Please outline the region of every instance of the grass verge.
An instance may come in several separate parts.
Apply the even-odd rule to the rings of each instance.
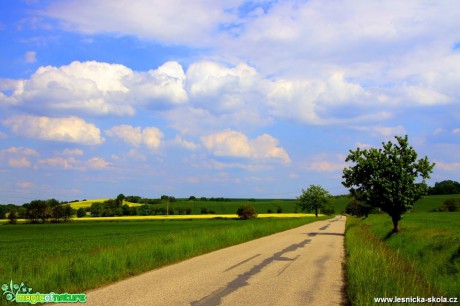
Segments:
[[[351,217],[347,218],[347,223],[345,240],[347,259],[346,267],[347,293],[349,301],[354,305],[374,305],[374,297],[432,297],[460,297],[460,226],[459,221],[460,213],[420,213],[406,215],[401,223],[401,232],[390,236],[391,220],[387,215],[372,215],[368,218],[363,220]]]

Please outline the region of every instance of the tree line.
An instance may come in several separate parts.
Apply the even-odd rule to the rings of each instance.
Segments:
[[[76,212],[69,204],[63,204],[55,199],[49,199],[47,200],[34,200],[21,206],[17,206],[12,204],[4,205],[0,205],[0,218],[5,219],[7,214],[10,221],[10,223],[16,223],[16,219],[20,218],[29,220],[30,223],[40,223],[51,222],[56,223],[68,221]]]

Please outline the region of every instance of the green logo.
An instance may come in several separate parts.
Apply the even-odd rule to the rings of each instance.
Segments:
[[[10,302],[35,304],[38,303],[86,303],[86,294],[74,294],[64,293],[60,294],[52,292],[48,293],[39,293],[41,292],[32,293],[32,288],[27,286],[24,282],[16,285],[11,279],[9,284],[4,284],[0,287],[3,291],[3,296],[5,296],[6,300]]]

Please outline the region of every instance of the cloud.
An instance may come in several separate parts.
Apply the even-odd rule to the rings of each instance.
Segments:
[[[122,0],[88,0],[83,2],[72,0],[68,1],[54,1],[42,14],[55,18],[61,21],[64,28],[84,33],[114,33],[124,35],[132,35],[169,44],[177,44],[186,43],[194,45],[210,40],[210,34],[215,33],[219,24],[230,19],[226,9],[238,5],[239,1],[226,4],[210,0],[198,1],[183,1],[179,0],[165,1],[155,1],[141,0],[132,5]]]
[[[109,136],[118,138],[122,140],[126,143],[134,147],[137,147],[143,144],[148,148],[153,151],[157,150],[161,144],[162,139],[164,135],[161,130],[155,127],[147,127],[143,129],[140,127],[135,127],[128,125],[118,125],[120,126],[115,126],[106,131],[106,134]]]
[[[406,129],[401,125],[397,125],[399,126],[392,126],[394,127],[388,126],[357,126],[351,127],[352,129],[362,131],[367,131],[374,135],[384,136],[386,138],[393,138],[393,136],[399,136],[406,135],[407,133]]]
[[[132,96],[138,101],[146,104],[169,105],[167,104],[179,105],[187,102],[188,98],[187,93],[184,88],[185,78],[185,74],[182,67],[178,62],[171,61],[163,64],[155,70],[150,70],[146,72],[137,72],[128,79],[126,80],[126,84],[131,90]],[[155,100],[155,104],[151,102]]]
[[[31,162],[25,157],[19,157],[15,158],[10,158],[8,161],[8,165],[12,167],[22,167],[26,168],[31,167]]]
[[[193,151],[197,150],[200,146],[191,141],[189,141],[178,135],[176,135],[176,137],[172,140],[169,143],[175,146],[181,147],[191,151]]]
[[[34,156],[38,156],[38,152],[34,149],[25,147],[9,147],[11,148],[4,149],[0,151],[0,154],[4,153],[18,155]]]
[[[94,157],[87,160],[80,160],[72,156],[70,157],[61,157],[53,157],[41,159],[38,160],[38,167],[41,168],[45,167],[46,168],[51,168],[61,170],[76,170],[81,171],[90,169],[91,170],[102,170],[109,169],[111,164],[100,157]]]
[[[141,127],[135,127],[128,125],[118,125],[120,126],[115,126],[106,131],[105,133],[109,136],[118,138],[122,140],[126,143],[132,146],[139,146],[142,142],[142,132]]]
[[[185,73],[179,62],[170,61],[153,70],[137,72],[123,65],[91,61],[89,62],[76,62],[60,67],[47,66],[39,68],[28,80],[6,80],[0,87],[0,103],[6,106],[15,105],[23,111],[53,115],[131,116],[140,110],[151,109],[161,111],[161,115],[168,119],[172,125],[183,133],[197,133],[202,126],[219,128],[223,128],[222,123],[228,124],[225,128],[236,128],[243,125],[259,126],[269,124],[278,118],[290,119],[309,124],[342,124],[348,121],[368,121],[387,117],[388,113],[377,108],[369,109],[368,102],[381,99],[381,93],[364,89],[359,83],[350,81],[344,71],[332,70],[321,76],[302,78],[266,77],[255,68],[241,62],[233,67],[209,61],[192,62]]]
[[[399,126],[392,127],[388,127],[378,126],[373,128],[373,131],[381,135],[386,137],[401,136],[407,134],[407,132],[403,126],[401,125],[397,125]]]
[[[35,63],[37,60],[36,56],[36,52],[34,51],[27,51],[24,56],[24,58],[27,64],[28,63]]]
[[[149,104],[155,107],[164,107],[170,105],[179,105],[187,102],[188,98],[184,88],[185,74],[180,64],[176,62],[166,62],[155,70],[150,70],[146,72],[135,72],[126,66],[93,61],[83,62],[76,61],[66,65],[58,67],[50,66],[44,66],[37,69],[28,80],[4,80],[0,86],[0,104],[7,105],[17,105],[23,110],[56,115],[79,113],[83,115],[104,116],[102,115],[130,116],[134,115],[138,106]]]
[[[335,155],[325,154],[321,154],[310,158],[313,160],[308,163],[307,169],[312,171],[319,172],[338,172],[342,171],[346,166],[347,168],[347,163],[345,163],[345,157],[339,154]]]
[[[456,172],[460,171],[460,162],[443,162],[435,160],[435,168],[437,168],[443,171],[450,172]]]
[[[17,185],[20,187],[24,189],[28,189],[32,187],[34,184],[28,181],[19,181],[21,182],[17,182]]]
[[[106,169],[110,166],[110,163],[106,161],[102,158],[98,157],[94,157],[86,161],[86,166],[91,169],[101,170]]]
[[[74,156],[74,155],[76,156],[80,156],[84,154],[83,150],[79,149],[64,149],[63,153],[62,153],[63,155]]]
[[[78,163],[79,163],[77,159],[73,157],[64,158],[62,157],[50,157],[52,158],[39,159],[38,161],[38,165],[41,166],[45,166],[58,169],[69,170],[74,170],[79,169]]]
[[[288,154],[284,149],[278,146],[278,140],[267,134],[259,136],[253,140],[249,140],[243,133],[231,130],[226,130],[224,131],[201,137],[201,140],[206,149],[207,149],[217,156],[239,157],[259,160],[270,159],[278,159],[285,163],[289,163],[290,161]]]
[[[0,150],[0,159],[7,160],[8,166],[16,168],[28,168],[32,166],[31,158],[35,158],[39,155],[37,151],[33,149],[25,147],[11,147],[4,149]]]
[[[163,137],[163,133],[158,128],[154,127],[147,127],[143,129],[142,138],[143,142],[150,150],[154,151],[159,148],[160,145]]]
[[[100,135],[100,131],[94,124],[88,123],[82,119],[77,117],[53,118],[43,116],[39,117],[27,115],[15,115],[3,121],[3,124],[8,127],[17,135],[48,141],[57,141],[82,144],[85,145],[96,145],[101,144],[104,140]]]
[[[21,80],[11,81],[2,90],[8,89],[14,92],[8,96],[4,95],[3,100],[9,99],[9,104],[20,104],[22,108],[42,112],[60,114],[77,111],[83,114],[102,115],[133,115],[135,111],[126,95],[130,91],[123,83],[124,78],[132,75],[134,71],[122,65],[103,63],[94,61],[84,62],[75,61],[68,65],[59,67],[47,66],[40,67],[28,80]]]
[[[452,130],[452,133],[456,134],[460,134],[460,128],[456,128]]]
[[[232,68],[229,68],[214,62],[202,61],[191,64],[187,71],[186,87],[194,105],[203,106],[208,110],[218,112],[232,110],[253,103],[258,100],[251,99],[251,96],[256,97],[261,96],[259,81],[260,77],[255,69],[245,64],[240,64]]]

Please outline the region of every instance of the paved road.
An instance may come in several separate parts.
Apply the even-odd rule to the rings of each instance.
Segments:
[[[109,306],[120,305],[190,305],[194,306],[213,305],[290,305],[341,305],[341,291],[343,283],[341,266],[344,254],[343,245],[345,225],[345,217],[339,216],[332,219],[308,224],[301,227],[220,250],[146,273],[87,293],[87,305]]]

